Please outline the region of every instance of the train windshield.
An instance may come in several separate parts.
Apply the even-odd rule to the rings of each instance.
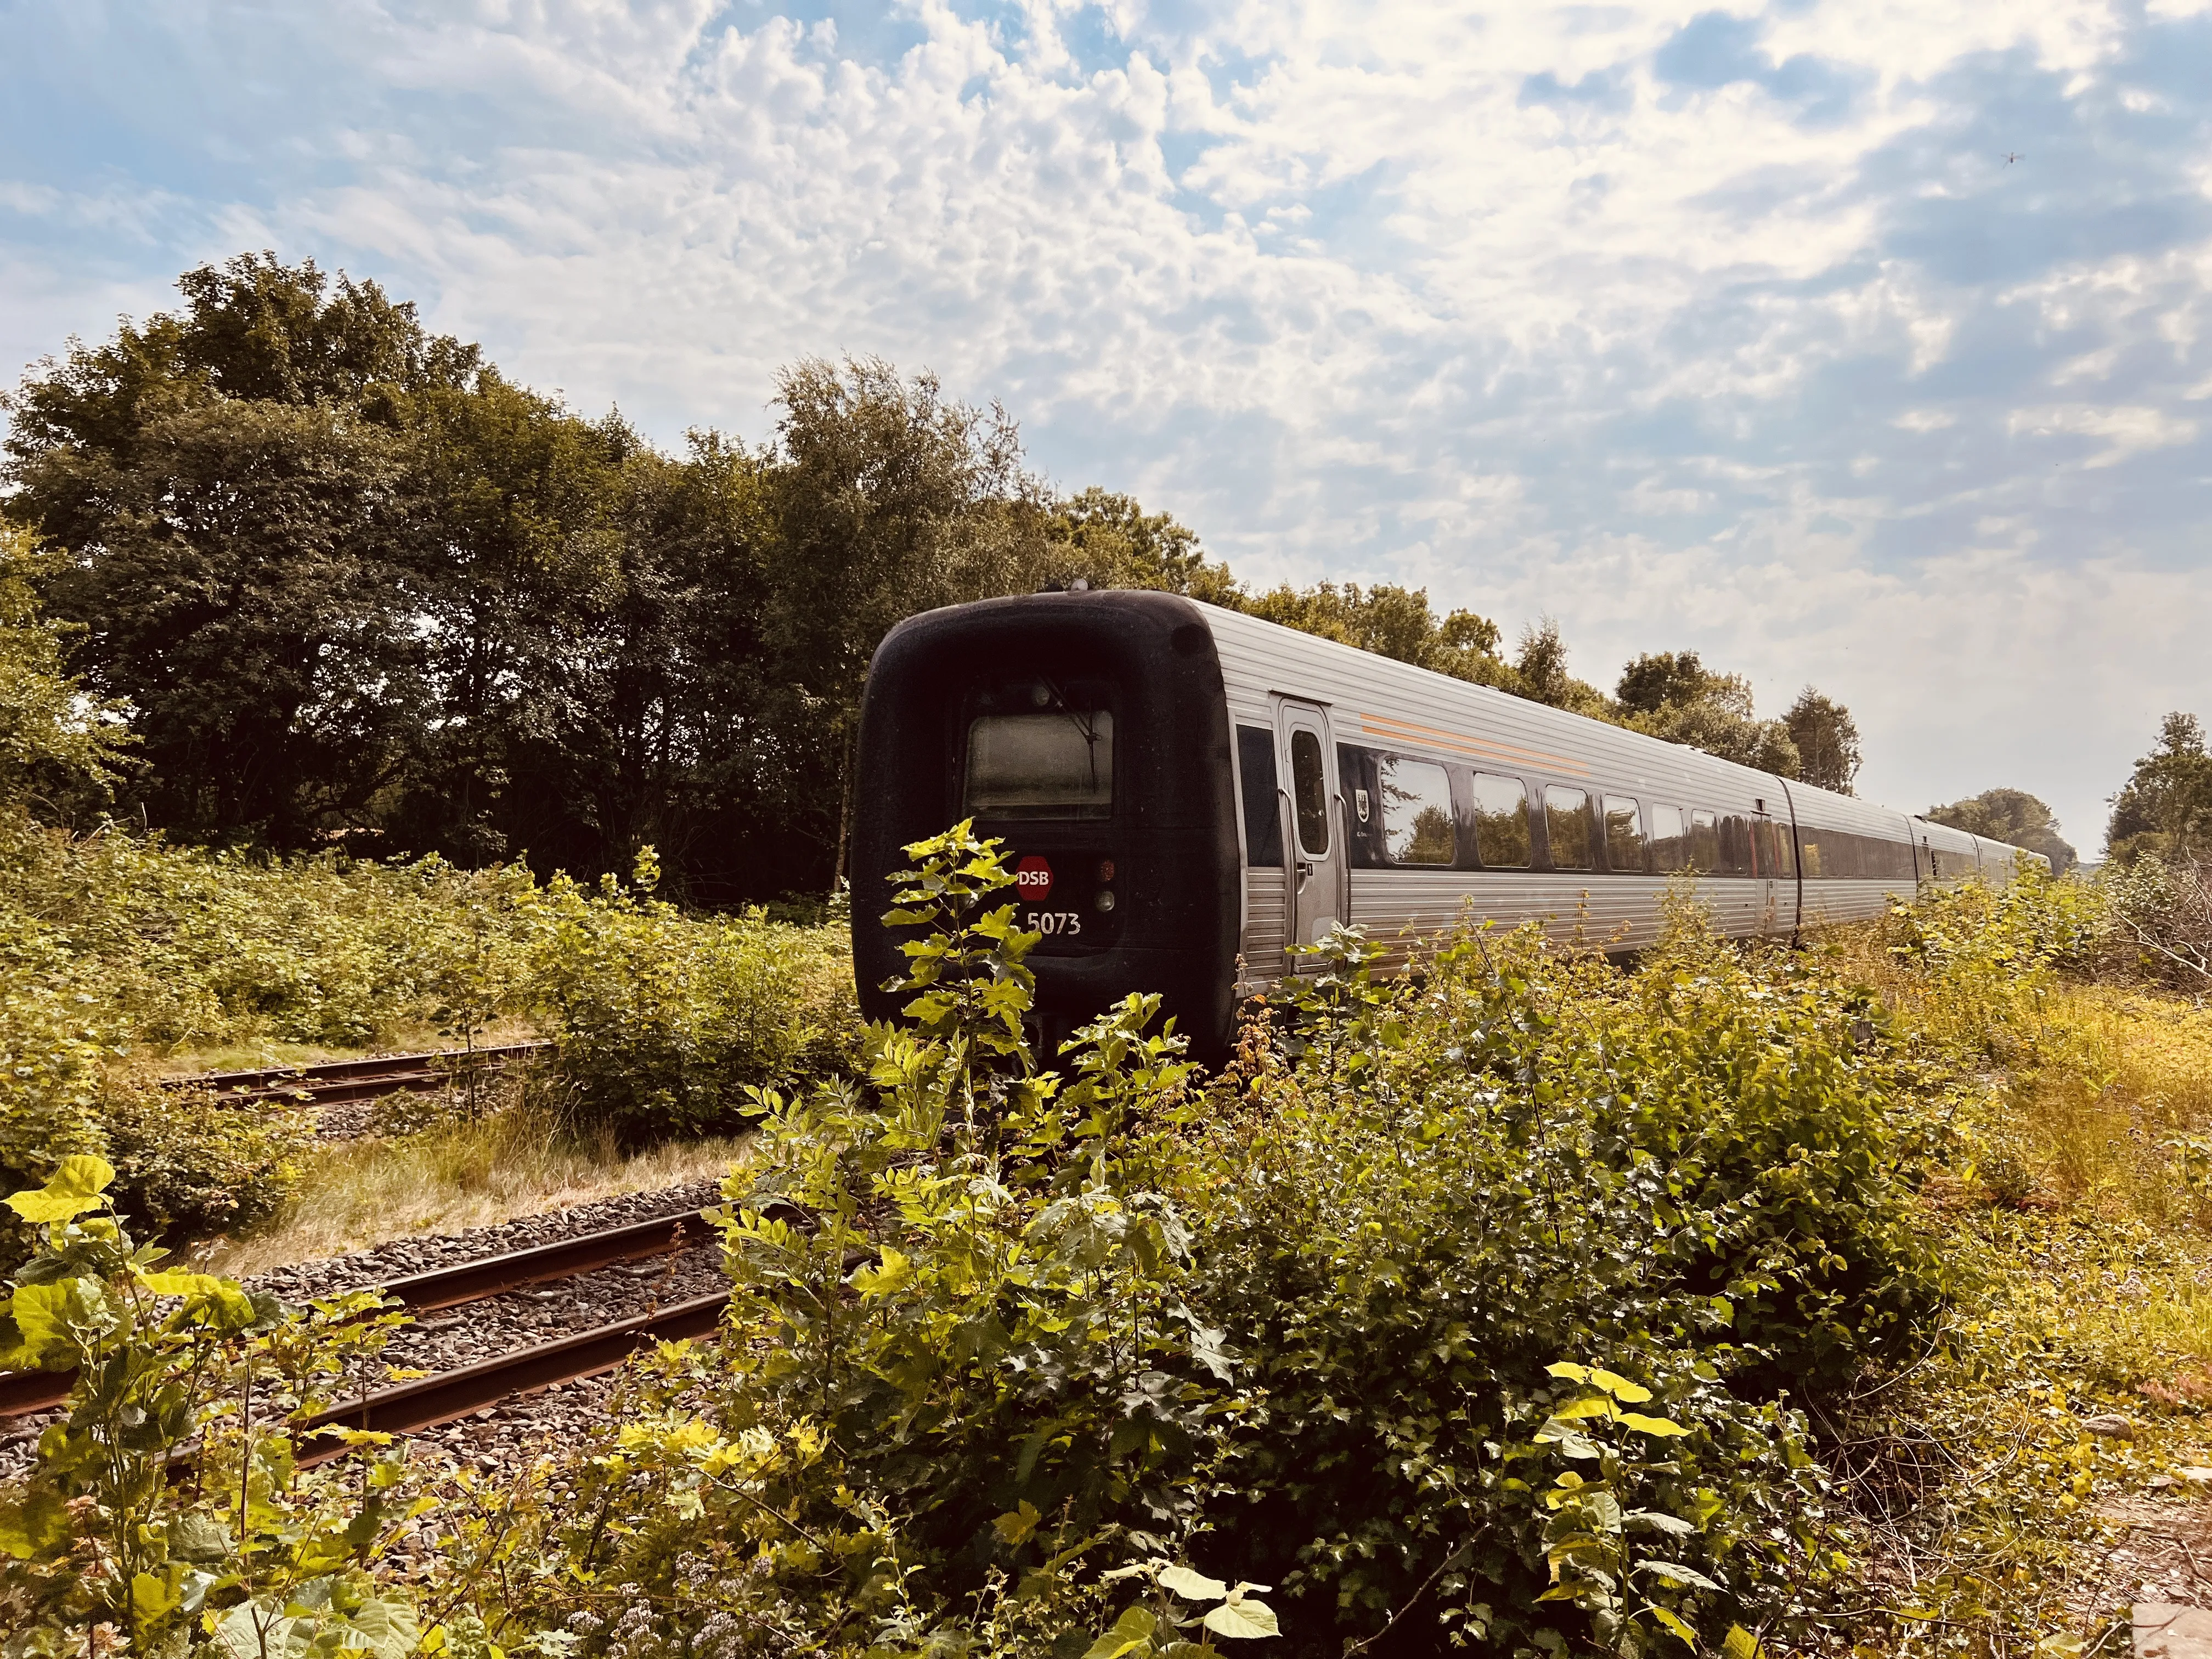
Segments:
[[[1105,818],[1113,807],[1113,717],[1109,710],[1061,709],[1047,712],[983,714],[974,719],[969,726],[963,811],[971,817],[1005,818]]]

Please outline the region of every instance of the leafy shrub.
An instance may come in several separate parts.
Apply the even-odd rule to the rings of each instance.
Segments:
[[[2107,973],[2200,998],[2212,991],[2212,858],[2179,850],[2162,857],[2145,855],[2109,866],[2102,874],[2099,888],[2107,904],[2109,918],[2100,964]]]
[[[744,1087],[817,1075],[849,1057],[856,1020],[842,932],[770,925],[758,917],[692,917],[613,884],[589,895],[560,877],[541,885],[521,866],[463,872],[435,859],[385,866],[331,856],[287,861],[173,848],[113,830],[74,837],[0,810],[0,1179],[35,1185],[70,1152],[105,1153],[118,1167],[118,1197],[133,1219],[180,1237],[244,1225],[282,1200],[301,1136],[263,1113],[179,1112],[152,1092],[146,1052],[210,1043],[276,1042],[347,1047],[414,1039],[427,1027],[457,1042],[506,1018],[534,1021],[560,1044],[546,1079],[568,1124],[635,1139],[690,1134],[739,1116]]]
[[[1911,1223],[1915,1124],[1883,1116],[1881,1058],[1861,1053],[1865,1000],[1807,965],[1741,953],[1690,928],[1644,977],[1546,955],[1535,934],[1463,939],[1416,981],[1378,981],[1376,947],[1341,936],[1305,982],[1294,1024],[1252,1026],[1231,1072],[1202,1090],[1146,998],[1132,998],[1067,1045],[1065,1073],[1039,1072],[1019,1036],[1030,987],[997,851],[963,827],[923,844],[888,921],[909,933],[908,1027],[869,1030],[861,1075],[795,1097],[769,1091],[756,1159],[726,1189],[732,1321],[718,1352],[664,1352],[629,1422],[598,1448],[541,1616],[564,1618],[588,1651],[636,1658],[781,1646],[1137,1656],[1170,1650],[1235,1598],[1304,1655],[1375,1641],[1630,1652],[1801,1618],[1843,1570],[1826,1490],[1798,1413],[1767,1393],[1783,1374],[1824,1387],[1892,1352],[1941,1304],[1942,1281]]]
[[[66,1158],[42,1189],[16,1193],[8,1205],[40,1233],[39,1250],[18,1274],[0,1329],[0,1364],[78,1370],[67,1419],[42,1433],[31,1480],[0,1497],[0,1599],[9,1658],[104,1650],[125,1636],[131,1653],[239,1655],[355,1649],[394,1659],[415,1650],[415,1610],[377,1585],[368,1569],[408,1516],[402,1455],[376,1449],[357,1468],[300,1470],[301,1425],[330,1402],[343,1357],[374,1352],[393,1316],[376,1314],[374,1292],[342,1298],[303,1318],[222,1278],[159,1267],[160,1250],[133,1248],[102,1197],[114,1171],[98,1158]],[[168,1464],[197,1442],[198,1479],[173,1481]],[[244,1407],[254,1382],[272,1394],[258,1418]]]
[[[119,1081],[111,1083],[100,1100],[107,1154],[118,1170],[113,1195],[118,1209],[132,1222],[155,1234],[178,1239],[204,1237],[245,1228],[274,1212],[298,1183],[301,1161],[315,1132],[312,1111],[289,1111],[271,1105],[228,1106],[204,1093]]]
[[[1213,1112],[1163,1146],[1199,1236],[1193,1303],[1224,1329],[1267,1412],[1225,1471],[1210,1546],[1286,1595],[1286,1620],[1317,1654],[1394,1626],[1508,1647],[1585,1640],[1626,1651],[1680,1624],[1706,1635],[1796,1613],[1835,1574],[1831,1513],[1797,1413],[1771,1397],[1778,1381],[1830,1385],[1895,1346],[1941,1305],[1941,1279],[1912,1224],[1900,1146],[1852,1044],[1858,1000],[1784,961],[1752,958],[1692,930],[1639,975],[1547,953],[1534,930],[1451,945],[1418,985],[1374,979],[1377,947],[1340,935],[1299,994],[1301,1025],[1294,1046],[1254,1030]],[[1604,1404],[1577,1366],[1603,1365],[1673,1428],[1574,1439],[1554,1431]]]
[[[769,923],[752,912],[738,917],[693,917],[609,880],[593,895],[558,876],[532,897],[529,996],[552,1024],[559,1044],[551,1074],[557,1101],[577,1127],[609,1132],[623,1142],[727,1129],[753,1111],[748,1088],[785,1085],[827,1073],[850,1057],[857,1026],[848,950],[839,934]],[[643,893],[649,895],[653,872],[649,852],[639,868]]]
[[[685,1653],[752,1640],[909,1650],[930,1641],[990,1639],[1016,1651],[1046,1647],[1105,1603],[1100,1582],[1073,1583],[1079,1562],[1178,1553],[1194,1525],[1224,1433],[1243,1402],[1224,1384],[1230,1364],[1180,1295],[1190,1255],[1188,1225],[1167,1200],[1125,1183],[1116,1154],[1130,1113],[1176,1101],[1185,1073],[1170,1043],[1139,1035],[1155,1006],[1137,1000],[1083,1034],[1075,1081],[1036,1073],[1020,1033],[1030,985],[1011,906],[984,907],[1012,874],[962,831],[911,850],[922,860],[893,916],[930,930],[909,942],[912,1029],[869,1032],[865,1086],[831,1083],[799,1098],[769,1091],[755,1158],[729,1187],[730,1327],[716,1355],[669,1356],[635,1417],[600,1455],[557,1582],[574,1587],[568,1608],[590,1652]]]

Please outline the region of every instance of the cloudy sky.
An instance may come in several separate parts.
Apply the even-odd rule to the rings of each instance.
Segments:
[[[1636,650],[1686,647],[1751,676],[1771,713],[1809,680],[1855,708],[1869,750],[1861,793],[1911,809],[2001,784],[2043,794],[2085,851],[2101,842],[2104,805],[2169,708],[2212,708],[2212,5],[1865,0],[1714,10],[1687,5],[1237,4],[776,4],[774,0],[319,0],[319,4],[0,0],[0,374],[167,304],[187,265],[264,246],[378,279],[526,380],[592,412],[614,404],[666,445],[698,423],[764,436],[775,368],[804,353],[878,353],[1019,416],[1035,462],[1064,486],[1103,483],[1176,513],[1247,579],[1405,580],[1517,629],[1542,612],[1560,620],[1577,672],[1607,686]]]

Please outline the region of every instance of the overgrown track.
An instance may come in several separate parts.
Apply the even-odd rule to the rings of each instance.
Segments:
[[[512,1352],[465,1368],[407,1382],[374,1393],[312,1419],[307,1431],[330,1425],[403,1435],[453,1420],[517,1395],[611,1370],[648,1340],[671,1341],[707,1334],[716,1328],[730,1299],[727,1291],[708,1294],[566,1337]],[[343,1453],[344,1445],[332,1443],[302,1451],[301,1463],[316,1463]]]
[[[390,1281],[380,1289],[416,1313],[454,1307],[618,1264],[645,1260],[704,1244],[714,1237],[712,1226],[696,1212],[625,1224]],[[441,1384],[457,1384],[456,1399],[476,1385],[461,1381],[507,1365],[524,1366],[532,1355],[567,1357],[543,1359],[530,1382],[512,1382],[480,1400],[406,1425],[416,1428],[457,1416],[516,1390],[609,1368],[639,1343],[653,1337],[666,1340],[711,1328],[715,1316],[679,1332],[664,1322],[714,1299],[718,1308],[725,1297],[701,1299],[502,1357],[444,1376],[428,1378],[369,1396],[366,1404],[403,1414],[430,1408],[422,1405],[378,1405],[399,1396],[435,1398]],[[0,1373],[0,1417],[19,1415],[66,1404],[76,1374],[73,1370]],[[603,1361],[595,1357],[619,1340],[620,1348]],[[542,1368],[562,1364],[579,1367],[563,1371]],[[337,1421],[355,1422],[352,1408]],[[628,1330],[626,1341],[612,1334]],[[597,1340],[599,1348],[580,1346]]]
[[[488,1072],[549,1049],[552,1044],[541,1041],[488,1048],[383,1056],[310,1066],[205,1074],[167,1079],[165,1087],[211,1091],[223,1104],[245,1104],[283,1099],[319,1106],[374,1098],[392,1093],[434,1091],[465,1080],[471,1072]]]

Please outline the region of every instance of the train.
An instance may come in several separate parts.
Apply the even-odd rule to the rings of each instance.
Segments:
[[[1630,953],[1657,939],[1663,896],[1686,870],[1719,930],[1734,937],[1792,936],[1808,925],[1874,917],[1927,883],[2008,882],[2032,852],[1182,596],[1143,590],[1054,591],[962,604],[908,617],[874,653],[860,712],[850,854],[855,976],[866,1017],[891,1018],[902,999],[883,988],[904,969],[897,936],[878,920],[907,845],[966,819],[1009,849],[1019,924],[1039,937],[1031,952],[1038,1038],[1050,1047],[1130,992],[1157,992],[1199,1056],[1218,1057],[1231,1042],[1241,1003],[1311,965],[1310,945],[1340,924],[1397,945],[1440,935],[1472,916],[1511,926],[1534,921],[1562,944]]]

